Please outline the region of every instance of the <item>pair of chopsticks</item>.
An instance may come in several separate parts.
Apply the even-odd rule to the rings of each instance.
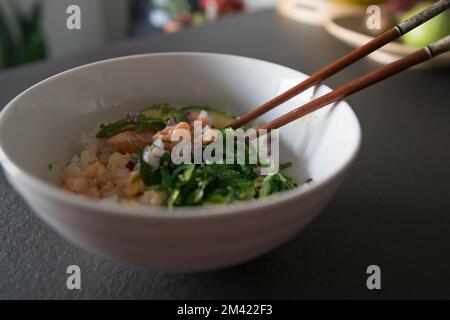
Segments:
[[[246,114],[231,124],[230,127],[236,129],[246,124],[279,105],[289,100],[304,91],[316,85],[381,47],[403,35],[437,15],[450,8],[450,0],[440,0],[435,3],[416,15],[383,33],[366,44],[358,48],[336,61],[318,71],[302,82],[285,92]],[[357,79],[347,83],[327,94],[311,101],[259,127],[258,129],[276,129],[319,109],[344,98],[365,88],[392,76],[402,71],[436,56],[450,50],[450,35],[441,39],[398,60]]]

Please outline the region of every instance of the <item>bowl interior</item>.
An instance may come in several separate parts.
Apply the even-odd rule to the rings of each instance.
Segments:
[[[41,82],[14,99],[2,113],[0,120],[0,145],[4,157],[26,172],[45,181],[56,184],[62,168],[77,150],[81,132],[91,132],[99,123],[120,118],[130,110],[138,110],[155,103],[166,102],[177,105],[207,105],[240,115],[281,93],[306,78],[305,74],[279,65],[252,59],[225,55],[190,53],[173,53],[168,54],[140,55],[109,60],[73,69]],[[359,124],[351,108],[343,101],[334,106],[325,108],[286,126],[280,131],[281,144],[280,157],[282,161],[291,161],[295,165],[287,172],[296,177],[300,183],[312,178],[317,182],[327,179],[347,164],[357,150],[360,137]],[[302,105],[312,98],[330,91],[328,87],[322,85],[315,89],[310,89],[260,118],[258,122],[270,121],[294,107]],[[53,166],[54,170],[49,170],[49,164]]]

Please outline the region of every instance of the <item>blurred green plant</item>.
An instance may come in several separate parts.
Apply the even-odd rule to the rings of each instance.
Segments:
[[[13,19],[12,23],[17,25],[17,35],[13,33],[13,29],[4,12],[0,9],[0,69],[7,68],[43,59],[47,56],[47,51],[44,37],[41,25],[42,13],[42,5],[41,1],[35,1],[29,12],[25,12],[13,1],[8,1],[7,3],[13,14]]]

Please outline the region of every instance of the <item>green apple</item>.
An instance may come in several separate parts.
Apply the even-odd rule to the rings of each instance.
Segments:
[[[416,47],[422,47],[427,45],[434,41],[438,40],[446,35],[450,34],[450,13],[448,10],[428,21],[422,25],[412,30],[403,36],[402,40],[405,44]],[[403,16],[401,21],[403,21],[418,13],[423,10],[428,6],[432,4],[432,2],[428,2],[426,3],[422,3],[416,6],[411,10],[409,11]]]

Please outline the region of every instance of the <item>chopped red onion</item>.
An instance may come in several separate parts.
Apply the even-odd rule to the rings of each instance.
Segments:
[[[127,116],[128,120],[129,120],[133,123],[137,123],[139,119],[140,113],[140,112],[135,111],[131,111],[129,112],[128,112]]]
[[[177,119],[174,117],[173,117],[168,121],[168,125],[171,126],[176,125],[177,123]]]
[[[131,171],[133,171],[136,165],[136,164],[133,160],[129,160],[127,164],[126,165],[127,168]]]

